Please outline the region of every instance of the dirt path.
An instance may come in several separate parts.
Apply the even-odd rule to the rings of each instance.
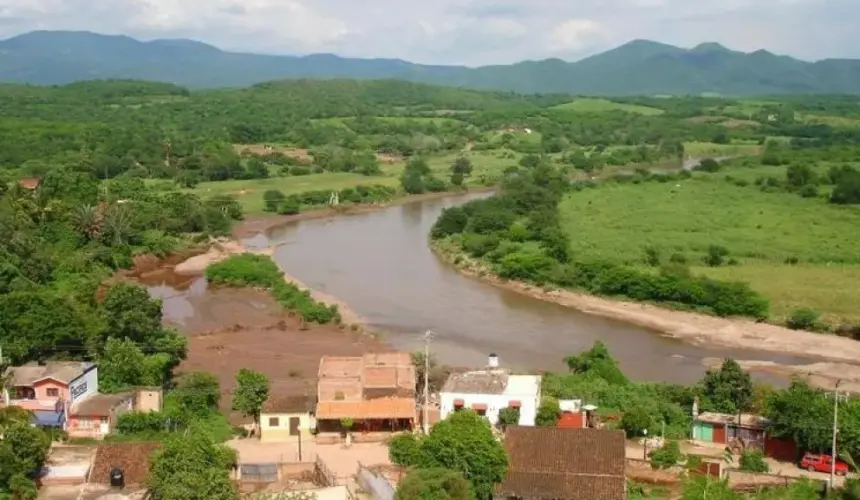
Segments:
[[[860,362],[860,342],[838,336],[791,330],[783,327],[737,318],[724,318],[689,312],[670,310],[647,304],[628,302],[589,295],[566,290],[545,290],[528,284],[500,279],[488,272],[472,259],[462,258],[454,265],[455,254],[434,246],[434,251],[443,259],[464,274],[495,286],[582,311],[586,313],[622,321],[655,331],[693,344],[730,348],[758,350],[814,358],[836,363],[817,363],[796,367],[767,363],[749,367],[769,371],[782,370],[787,373],[818,376],[811,379],[823,383],[838,373],[844,378],[854,377],[860,385],[860,366],[854,363]]]

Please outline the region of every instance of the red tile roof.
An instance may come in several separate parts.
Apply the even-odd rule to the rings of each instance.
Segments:
[[[350,418],[357,420],[380,419],[407,419],[414,420],[416,416],[416,404],[413,398],[381,398],[365,401],[329,401],[317,403],[316,419],[332,420]]]
[[[496,495],[531,500],[623,500],[626,496],[625,461],[625,440],[623,431],[595,429],[567,429],[536,427],[508,427],[505,438],[505,447],[509,457],[509,469],[503,481],[496,486]]]

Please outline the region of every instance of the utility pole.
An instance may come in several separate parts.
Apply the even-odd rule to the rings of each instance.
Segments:
[[[429,363],[430,349],[429,351],[430,342],[434,333],[428,330],[423,335],[425,345],[424,348],[424,365],[423,410],[422,427],[425,435],[429,434],[428,414],[429,392]]]
[[[833,393],[834,405],[832,437],[831,460],[831,466],[829,482],[830,491],[834,490],[835,476],[837,457],[837,445],[838,423],[838,405],[840,398],[847,398],[846,394],[839,395],[839,386],[842,381],[837,379]]]

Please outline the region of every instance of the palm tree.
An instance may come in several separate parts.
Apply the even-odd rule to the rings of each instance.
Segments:
[[[105,210],[103,218],[105,231],[112,239],[113,245],[122,245],[124,242],[124,236],[129,232],[131,224],[131,215],[128,208],[123,204],[113,204]]]
[[[99,238],[101,232],[102,218],[101,214],[97,208],[91,205],[86,204],[76,208],[71,214],[71,222],[76,230],[90,240],[94,240]]]

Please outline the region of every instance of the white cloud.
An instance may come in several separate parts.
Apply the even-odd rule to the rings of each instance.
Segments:
[[[829,57],[860,57],[860,30],[856,30],[856,19],[860,18],[860,0],[613,0],[437,0],[433,2],[405,2],[398,0],[87,0],[0,0],[0,36],[5,37],[36,29],[74,29],[135,36],[142,39],[183,37],[200,40],[226,49],[289,54],[332,52],[347,56],[372,57],[396,57],[420,62],[477,65],[556,57],[575,60],[639,37],[689,47],[710,40],[741,50],[767,49],[809,59]]]

